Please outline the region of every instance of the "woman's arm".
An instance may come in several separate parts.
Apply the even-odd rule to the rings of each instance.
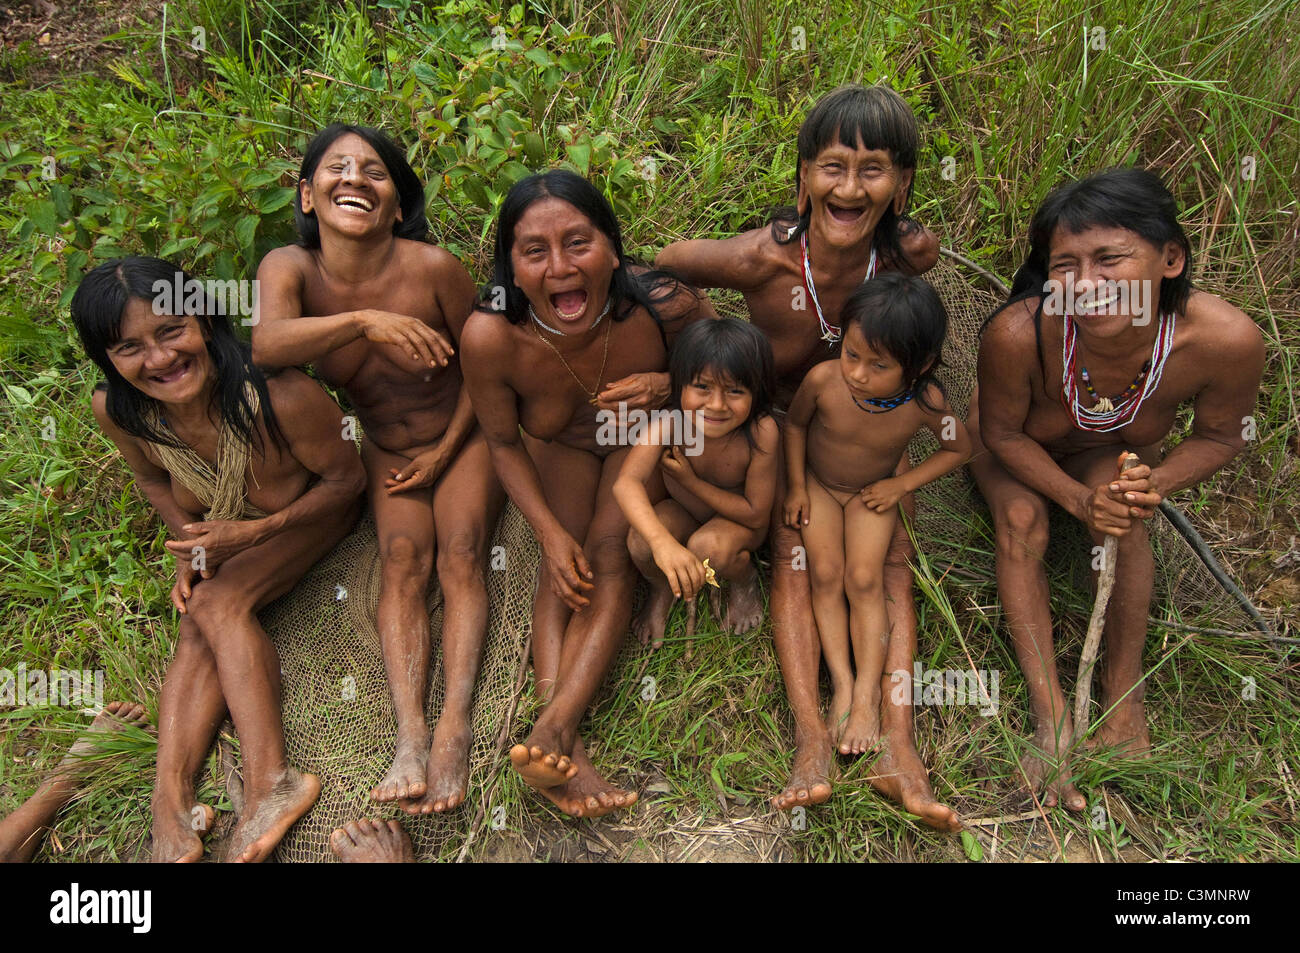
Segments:
[[[355,340],[364,339],[404,347],[413,359],[424,361],[435,367],[446,365],[453,350],[442,335],[417,318],[374,309],[353,310],[325,316],[304,316],[302,300],[303,278],[298,256],[307,252],[291,246],[274,250],[265,256],[258,270],[258,314],[252,329],[253,357],[257,365],[270,368],[295,366],[310,363]]]
[[[486,438],[496,472],[508,494],[530,525],[547,558],[553,591],[575,612],[590,603],[581,593],[593,589],[592,571],[580,545],[568,534],[548,505],[535,464],[521,440],[517,405],[518,395],[505,376],[517,357],[502,330],[504,318],[484,312],[476,312],[466,325],[462,340],[461,361],[474,412]]]

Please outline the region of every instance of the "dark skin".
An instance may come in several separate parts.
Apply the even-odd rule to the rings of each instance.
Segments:
[[[629,521],[628,547],[635,564],[650,586],[649,598],[632,628],[644,645],[661,646],[668,613],[675,597],[691,603],[705,581],[704,562],[732,587],[723,627],[742,635],[762,622],[751,553],[765,537],[780,461],[780,432],[775,420],[766,416],[756,422],[753,447],[743,431],[752,407],[752,394],[742,386],[706,367],[679,395],[682,412],[700,415],[702,439],[698,454],[688,455],[684,446],[665,447],[659,425],[651,424],[644,443],[633,448],[614,487],[614,494]]]
[[[346,135],[330,146],[311,180],[300,185],[303,208],[317,215],[322,247],[312,250],[290,245],[269,253],[259,269],[261,319],[252,332],[257,361],[278,367],[312,362],[325,380],[347,392],[365,431],[362,454],[380,547],[382,578],[377,619],[398,725],[394,764],[371,793],[377,801],[397,801],[408,814],[450,811],[464,801],[471,739],[470,710],[487,628],[488,606],[483,572],[492,531],[504,499],[481,434],[477,430],[454,347],[472,307],[475,290],[468,273],[456,258],[439,247],[395,237],[391,230],[401,216],[395,186],[375,151],[359,136]],[[423,709],[430,654],[430,634],[424,596],[435,559],[447,606],[442,634],[446,685],[445,705],[431,739]]]
[[[164,683],[159,712],[158,782],[154,795],[153,858],[158,861],[198,860],[204,852],[198,831],[205,830],[211,809],[195,803],[193,780],[227,711],[236,725],[244,761],[245,810],[231,838],[227,859],[246,862],[264,860],[289,828],[315,802],[320,782],[287,764],[280,713],[279,661],[255,612],[285,592],[349,530],[357,515],[365,476],[351,444],[341,438],[342,412],[317,384],[295,370],[268,378],[268,391],[287,443],[272,443],[259,410],[257,425],[263,449],[251,452],[246,482],[248,503],[270,515],[260,519],[203,521],[201,503],[164,469],[153,448],[121,430],[107,417],[105,392],[97,391],[92,402],[96,419],[130,466],[137,483],[172,533],[166,547],[178,558],[172,600],[182,614],[176,650]],[[219,429],[212,397],[216,377],[197,318],[154,315],[148,301],[131,299],[124,314],[120,338],[108,355],[127,383],[157,400],[171,430],[203,459],[215,462]],[[201,571],[193,566],[195,547],[203,546],[205,565]]]
[[[839,360],[820,363],[807,375],[790,408],[786,428],[787,491],[785,506],[786,524],[801,530],[808,554],[818,632],[834,689],[827,724],[843,755],[862,755],[878,744],[882,678],[890,625],[883,590],[883,564],[897,521],[897,507],[903,497],[964,463],[969,454],[969,438],[936,387],[926,385],[927,406],[916,398],[890,410],[867,414],[859,401],[892,397],[909,385],[896,358],[867,342],[856,322],[847,328]],[[917,467],[893,476],[910,439],[921,427],[932,431],[943,447]]]
[[[797,290],[803,287],[802,253],[797,241],[779,245],[763,227],[724,241],[692,240],[673,243],[661,252],[655,263],[672,269],[696,286],[733,288],[744,295],[752,322],[769,337],[774,351],[779,407],[787,407],[808,370],[838,353],[821,339],[821,329],[811,300],[801,310]],[[800,165],[799,209],[810,209],[809,245],[815,285],[823,313],[833,320],[866,276],[875,229],[889,204],[901,215],[911,184],[912,170],[897,168],[886,151],[836,144]],[[772,521],[773,582],[770,600],[774,639],[795,723],[795,755],[790,780],[772,802],[779,810],[825,802],[831,795],[832,739],[820,711],[819,684],[820,651],[807,572],[794,568],[795,547],[803,545],[798,532],[783,523],[785,480],[781,472]],[[910,698],[895,703],[882,681],[882,749],[871,784],[931,826],[952,831],[961,826],[955,813],[935,799],[926,772],[913,743]],[[916,645],[916,622],[912,600],[911,545],[900,522],[886,557],[885,586],[891,634],[884,672],[910,671]],[[904,261],[880,260],[877,271],[897,270],[920,275],[938,260],[938,241],[931,232],[908,221],[899,226]],[[910,515],[915,507],[910,495],[902,503]]]
[[[996,529],[999,593],[1029,691],[1035,734],[1021,768],[1030,787],[1044,789],[1044,803],[1083,811],[1086,801],[1073,784],[1066,752],[1080,731],[1071,721],[1054,663],[1055,652],[1043,555],[1048,541],[1048,507],[1054,502],[1085,524],[1097,545],[1108,536],[1117,538],[1117,573],[1103,634],[1107,660],[1101,683],[1101,709],[1109,713],[1092,737],[1122,754],[1144,758],[1150,746],[1143,704],[1142,658],[1154,573],[1147,523],[1163,498],[1207,479],[1245,446],[1244,420],[1253,412],[1264,362],[1263,335],[1244,313],[1213,295],[1193,291],[1177,321],[1174,342],[1161,381],[1129,425],[1107,434],[1077,428],[1061,401],[1063,317],[1042,315],[1042,361],[1037,354],[1033,322],[1036,298],[1013,304],[996,316],[983,334],[979,358],[978,410],[968,423],[977,448],[970,468],[992,510]],[[1185,255],[1174,242],[1160,248],[1126,229],[1094,227],[1077,234],[1058,229],[1051,242],[1050,278],[1083,282],[1141,280],[1156,288],[1182,271]],[[1159,321],[1140,324],[1127,311],[1114,315],[1077,315],[1079,361],[1087,367],[1098,395],[1122,395],[1150,355]],[[1162,459],[1159,448],[1173,426],[1179,405],[1190,399],[1194,408],[1193,432]],[[1143,463],[1119,475],[1117,463],[1131,450]]]
[[[519,220],[510,254],[514,279],[544,323],[565,333],[554,335],[530,320],[517,326],[498,313],[477,310],[467,325],[462,344],[466,379],[499,476],[512,500],[528,520],[542,548],[543,560],[533,614],[533,664],[538,690],[549,699],[527,740],[511,749],[512,764],[529,784],[571,816],[597,816],[634,804],[637,794],[616,788],[600,778],[586,756],[576,731],[628,628],[636,575],[624,543],[629,528],[611,489],[628,450],[598,444],[595,397],[607,381],[661,371],[667,364],[665,341],[651,316],[639,306],[621,320],[596,319],[607,303],[613,271],[622,266],[609,239],[583,213],[562,200],[549,198],[536,201]],[[684,289],[659,306],[670,335],[699,306],[698,298]]]

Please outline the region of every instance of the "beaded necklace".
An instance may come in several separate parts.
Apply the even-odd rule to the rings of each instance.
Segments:
[[[814,305],[822,332],[821,339],[831,346],[839,342],[842,336],[842,328],[829,323],[823,313],[817,296],[808,249],[808,239],[806,230],[800,236],[801,244],[804,286]],[[864,283],[872,279],[875,275],[877,264],[877,250],[873,247],[871,251]]]
[[[874,398],[858,398],[851,394],[856,405],[865,412],[874,414],[888,412],[911,401],[915,395],[915,388],[910,388],[889,398],[878,399]],[[873,410],[872,407],[879,408]]]
[[[1111,432],[1122,428],[1134,419],[1146,398],[1157,389],[1168,357],[1172,350],[1175,327],[1175,315],[1162,313],[1151,356],[1144,364],[1137,377],[1122,394],[1114,398],[1099,397],[1092,385],[1087,370],[1078,364],[1077,327],[1070,314],[1063,316],[1063,348],[1062,401],[1070,412],[1075,425],[1080,429],[1095,432]],[[1096,401],[1091,408],[1080,407],[1079,389],[1076,379],[1076,366],[1079,366],[1086,393]]]

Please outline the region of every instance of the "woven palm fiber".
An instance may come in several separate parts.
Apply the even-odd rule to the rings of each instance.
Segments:
[[[538,547],[523,516],[508,503],[494,537],[494,568],[487,573],[491,609],[487,647],[474,702],[470,785],[466,803],[448,815],[410,818],[371,802],[369,792],[390,766],[396,729],[375,622],[380,574],[375,529],[368,517],[290,593],[267,608],[261,618],[280,654],[284,684],[283,713],[289,756],[295,767],[318,774],[323,788],[318,803],[282,842],[275,855],[281,861],[332,861],[327,840],[332,829],[358,817],[402,816],[420,859],[455,857],[492,817],[491,794],[504,767],[503,746],[520,736],[519,726],[511,723],[524,665],[538,561]],[[919,491],[915,535],[931,564],[965,578],[993,579],[993,550],[985,506],[964,468]],[[974,382],[980,326],[1000,300],[979,277],[944,257],[927,275],[949,310],[950,330],[940,371],[953,410],[964,419]],[[1157,615],[1195,608],[1197,623],[1248,632],[1249,621],[1165,520],[1152,519],[1157,557]],[[1090,542],[1077,522],[1058,512],[1053,518],[1049,566],[1069,565],[1086,614]],[[440,633],[443,608],[435,576],[428,598],[434,649],[426,712],[431,728],[442,708]],[[609,681],[634,678],[644,650],[628,639]],[[710,294],[720,314],[747,318],[744,301],[738,294],[715,291]],[[926,432],[914,440],[909,455],[918,462],[938,447]]]

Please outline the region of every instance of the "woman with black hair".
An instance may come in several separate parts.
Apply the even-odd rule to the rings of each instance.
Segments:
[[[172,536],[165,546],[178,560],[171,600],[181,614],[175,654],[164,683],[159,712],[158,779],[153,800],[153,858],[157,861],[199,860],[204,850],[198,833],[210,828],[213,810],[195,802],[193,780],[227,711],[240,738],[246,803],[226,856],[235,861],[264,861],[292,824],[314,804],[320,782],[287,764],[280,712],[280,673],[276,654],[255,612],[287,591],[347,533],[357,516],[365,475],[351,442],[342,439],[342,412],[317,384],[295,370],[265,378],[252,365],[248,346],[235,337],[228,318],[204,296],[191,293],[197,282],[170,263],[155,258],[129,258],[103,263],[85,276],[72,301],[72,316],[86,351],[106,377],[92,399],[96,419],[123,456]]]
[[[362,453],[379,543],[381,578],[377,623],[398,727],[393,762],[370,793],[377,802],[396,801],[410,815],[454,810],[465,800],[472,738],[471,705],[488,627],[487,552],[504,496],[474,417],[453,346],[472,308],[476,290],[465,268],[449,251],[429,243],[423,186],[398,146],[379,129],[335,124],[319,132],[304,154],[295,209],[301,242],[270,252],[259,267],[261,319],[253,330],[253,352],[260,365],[289,366],[312,362],[325,381],[346,391],[363,428]],[[424,711],[432,642],[425,595],[435,563],[446,606],[441,634],[445,683],[444,705],[432,734]]]
[[[1210,477],[1243,449],[1263,367],[1265,345],[1256,323],[1232,305],[1190,285],[1190,245],[1178,221],[1176,201],[1155,174],[1139,169],[1114,169],[1060,186],[1039,206],[1030,227],[1030,249],[1006,304],[986,323],[979,354],[979,386],[968,426],[976,449],[971,469],[992,511],[996,533],[999,594],[1026,682],[1035,732],[1022,767],[1031,787],[1044,789],[1044,803],[1082,811],[1086,800],[1073,784],[1066,752],[1087,726],[1073,726],[1057,674],[1044,555],[1048,542],[1048,508],[1054,502],[1085,524],[1095,544],[1116,536],[1117,569],[1104,632],[1107,651],[1096,740],[1132,757],[1145,757],[1150,746],[1143,704],[1142,656],[1155,574],[1146,522],[1164,498]],[[1193,400],[1192,432],[1163,458],[1160,447],[1173,428],[1181,403]],[[1131,451],[1142,463],[1122,473],[1116,466]]]
[[[685,240],[668,245],[656,260],[699,288],[729,288],[743,293],[751,319],[770,339],[775,356],[778,420],[783,416],[809,369],[838,355],[841,337],[841,311],[850,295],[868,278],[891,271],[917,276],[933,266],[939,253],[936,236],[907,217],[920,143],[916,119],[906,101],[888,86],[845,85],[822,96],[808,114],[798,132],[795,205],[776,210],[767,224],[726,240]],[[832,738],[819,707],[820,650],[800,532],[784,524],[784,475],[782,471],[771,522],[772,582],[770,601],[774,640],[795,724],[793,765],[786,786],[771,802],[783,810],[825,802],[831,797]],[[959,825],[955,812],[936,800],[913,741],[910,694],[900,701],[882,685],[882,734],[887,741],[872,773],[871,785],[935,828],[954,831]],[[915,554],[900,520],[886,560],[885,579],[892,636],[885,672],[911,671],[917,641],[910,558]],[[909,515],[913,507],[910,493],[903,502]]]
[[[528,177],[511,187],[498,216],[494,255],[494,280],[466,326],[462,344],[466,380],[497,471],[510,496],[531,525],[543,551],[532,626],[534,672],[538,693],[548,700],[528,739],[509,752],[514,766],[529,784],[571,816],[598,816],[634,803],[636,795],[603,781],[586,757],[576,730],[628,630],[636,575],[626,545],[628,526],[611,490],[629,448],[603,442],[597,415],[609,412],[611,383],[665,371],[672,336],[701,307],[699,298],[664,274],[649,272],[627,259],[613,210],[597,189],[574,173],[558,170]]]

